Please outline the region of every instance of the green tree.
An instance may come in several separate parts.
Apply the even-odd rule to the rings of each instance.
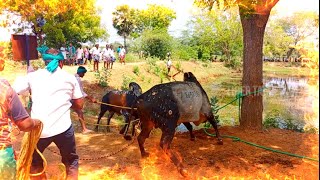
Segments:
[[[18,0],[3,0],[3,2],[0,6],[0,13],[4,10],[15,13],[21,17],[22,21],[29,22],[32,26],[33,31],[39,38],[41,44],[43,43],[42,34],[45,33],[50,43],[59,42],[64,40],[68,38],[76,39],[75,41],[80,41],[91,40],[97,38],[106,34],[104,30],[100,27],[100,19],[96,12],[98,12],[95,6],[95,0],[78,1],[76,0],[60,0],[40,1]],[[74,27],[76,26],[81,26],[78,28]],[[77,36],[76,38],[73,36]]]
[[[209,12],[201,12],[193,16],[193,19],[189,22],[190,30],[183,33],[183,37],[181,40],[182,44],[186,43],[192,46],[200,52],[198,58],[212,58],[213,55],[222,55],[226,58],[228,62],[236,57],[241,56],[242,44],[242,33],[241,29],[241,25],[237,10],[235,8],[225,11],[220,10],[216,7],[213,11]]]
[[[60,45],[66,41],[71,42],[75,44],[79,42],[96,41],[97,39],[107,37],[108,35],[104,28],[100,24],[100,16],[96,14],[92,13],[80,14],[78,12],[71,11],[59,14],[48,19],[46,24],[44,25],[43,30],[46,36],[45,41],[47,45],[53,46]]]
[[[167,29],[172,21],[172,20],[176,18],[176,13],[171,9],[164,6],[152,4],[147,6],[149,7],[148,8],[143,10],[137,10],[136,23],[137,21],[137,28],[134,32],[138,35],[144,31],[146,29],[152,30],[155,29]]]
[[[263,84],[263,66],[262,55],[263,41],[265,30],[265,28],[269,18],[271,10],[279,0],[255,0],[257,1],[240,0],[236,1],[232,0],[195,0],[196,5],[207,8],[211,10],[214,5],[218,3],[218,6],[228,8],[235,5],[238,5],[243,32],[243,64],[242,93],[245,94],[253,93],[253,94],[243,97],[242,102],[241,109],[240,126],[244,128],[262,129],[263,102],[262,93],[254,93],[262,88]]]
[[[136,14],[136,10],[132,8],[131,8],[127,5],[124,5],[116,7],[116,10],[112,13],[113,15],[113,20],[112,18],[114,28],[117,29],[117,33],[124,38],[124,45],[126,48],[126,41],[129,36],[136,28],[136,17],[135,19]]]
[[[266,28],[266,32],[264,38],[264,45],[263,52],[264,56],[271,57],[271,58],[276,57],[280,57],[286,55],[289,49],[290,45],[292,45],[294,41],[292,37],[285,33],[284,29],[281,27],[280,23],[277,19],[275,20],[270,22]]]
[[[158,57],[161,59],[165,59],[167,53],[171,51],[172,49],[172,38],[165,29],[158,29],[154,30],[147,30],[142,33],[141,38],[142,50],[148,54],[150,56],[154,57]]]
[[[292,44],[290,49],[287,54],[288,59],[291,56],[295,49],[295,47],[301,43],[309,37],[314,36],[317,31],[318,33],[319,29],[319,14],[312,12],[303,11],[301,12],[295,12],[292,16],[284,17],[279,20],[279,26],[281,26],[288,36],[292,37],[293,39],[293,44]]]

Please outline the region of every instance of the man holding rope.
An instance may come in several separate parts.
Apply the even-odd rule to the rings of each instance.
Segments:
[[[68,179],[78,179],[78,163],[79,157],[76,153],[76,149],[75,138],[70,116],[70,108],[78,110],[83,108],[83,96],[79,84],[74,76],[65,71],[62,70],[64,57],[57,49],[50,49],[45,46],[43,46],[36,49],[42,54],[42,58],[47,64],[46,68],[27,74],[24,80],[15,86],[16,93],[20,93],[31,89],[33,102],[31,112],[31,116],[34,118],[40,119],[43,124],[43,130],[37,145],[37,149],[42,153],[53,141],[59,149],[62,157],[62,163],[65,165]],[[43,171],[43,161],[38,153],[34,151],[31,169],[31,173],[37,173]],[[41,176],[35,178],[46,179],[46,175],[42,174]]]
[[[10,85],[6,79],[0,79],[0,139],[0,177],[4,179],[16,179],[16,161],[14,155],[14,151],[12,147],[12,144],[10,136],[12,129],[12,123],[16,124],[21,131],[30,131],[34,128],[40,124],[40,121],[36,119],[31,119],[26,111],[19,98]],[[0,59],[0,71],[3,71],[4,67],[4,60]]]
[[[84,92],[83,87],[81,80],[85,75],[85,74],[87,71],[85,67],[81,66],[79,66],[75,75],[76,78],[79,84],[81,91],[83,95],[83,98],[87,98],[90,102],[96,103],[97,101],[96,99],[90,96]],[[92,130],[87,129],[85,123],[83,114],[83,110],[82,109],[78,109],[74,111],[77,113],[80,123],[82,127],[82,132],[85,133],[83,134],[92,132]]]

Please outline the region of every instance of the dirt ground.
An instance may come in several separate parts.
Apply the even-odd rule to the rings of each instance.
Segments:
[[[293,179],[319,179],[319,163],[314,161],[306,160],[276,153],[254,147],[241,142],[233,142],[232,139],[224,138],[224,145],[218,145],[216,139],[207,135],[201,130],[195,132],[196,136],[196,141],[189,141],[189,133],[176,134],[172,144],[172,150],[180,154],[184,164],[188,171],[189,175],[187,179]],[[180,175],[176,168],[161,150],[159,147],[160,131],[154,130],[145,145],[147,150],[152,154],[148,159],[141,159],[137,141],[126,141],[118,132],[118,128],[112,127],[110,133],[106,133],[103,127],[99,133],[84,134],[80,133],[80,127],[77,122],[74,122],[76,129],[77,152],[80,156],[80,166],[79,179],[135,179],[139,180],[160,179],[186,179]],[[287,130],[273,129],[262,131],[244,131],[237,127],[220,127],[219,129],[222,135],[236,136],[244,140],[279,150],[309,157],[319,159],[319,137],[315,134],[300,133]],[[47,175],[50,179],[61,179],[63,172],[60,167],[60,158],[57,147],[53,144],[43,153],[48,162]],[[15,147],[18,150],[20,144],[17,140]]]

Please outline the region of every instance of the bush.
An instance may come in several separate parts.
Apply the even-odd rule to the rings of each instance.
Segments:
[[[134,81],[134,78],[127,76],[123,76],[123,81],[121,86],[121,90],[129,90],[129,86],[130,82]]]
[[[172,42],[172,39],[170,35],[168,34],[166,30],[147,30],[142,34],[141,38],[142,50],[147,53],[152,57],[157,57],[161,59],[165,59],[166,58],[166,54],[171,51],[172,47],[171,40]]]
[[[100,71],[95,73],[96,80],[97,80],[99,85],[103,87],[107,87],[108,85],[109,78],[111,77],[111,71],[105,68],[104,67],[100,73]]]
[[[139,56],[135,53],[128,53],[127,55],[126,53],[125,60],[127,62],[139,62],[140,61]]]
[[[226,60],[228,61],[225,61],[225,66],[228,67],[232,68],[233,69],[237,69],[241,68],[241,57],[232,57],[230,61]]]
[[[174,55],[172,57],[175,59],[180,59],[184,60],[197,59],[198,55],[196,50],[192,47],[183,45],[179,45],[181,46],[178,46],[174,49],[172,54]]]
[[[133,69],[134,75],[135,73],[138,77],[140,73],[140,71],[139,66],[134,66]]]
[[[219,109],[218,109],[219,107],[217,103],[218,103],[218,98],[215,96],[214,96],[210,98],[211,110],[213,112],[214,118],[218,124],[220,122],[218,113]]]

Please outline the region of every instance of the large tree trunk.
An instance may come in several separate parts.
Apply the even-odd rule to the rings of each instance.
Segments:
[[[262,52],[263,45],[263,41],[265,29],[270,13],[270,11],[259,14],[245,14],[245,9],[239,6],[241,20],[243,31],[244,52],[243,57],[243,78],[242,82],[243,90],[243,94],[253,93],[253,92],[257,91],[263,87],[263,56]],[[256,93],[243,97],[241,108],[240,126],[246,129],[262,129],[263,102],[262,93]]]

